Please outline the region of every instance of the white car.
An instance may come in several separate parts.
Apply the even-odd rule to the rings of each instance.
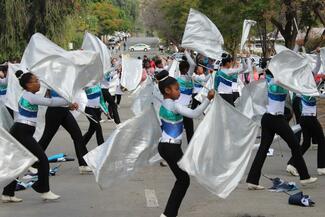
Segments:
[[[149,45],[143,44],[136,44],[134,45],[129,47],[129,49],[131,52],[136,51],[145,51],[145,52],[150,50],[151,49]]]

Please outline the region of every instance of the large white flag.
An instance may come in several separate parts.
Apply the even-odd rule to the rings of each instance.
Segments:
[[[325,68],[325,47],[324,47],[320,49],[320,52],[322,64],[323,68]]]
[[[195,132],[187,149],[183,157],[178,164],[185,171],[196,178],[198,182],[211,192],[222,198],[226,198],[236,187],[243,176],[251,155],[252,150],[259,128],[257,124],[239,112],[234,107],[227,103],[217,94],[211,108],[202,121]]]
[[[122,58],[122,66],[121,85],[126,88],[127,88],[128,91],[131,91],[135,89],[139,84],[141,80],[143,68],[142,70],[142,61],[138,59],[125,55],[123,55]]]
[[[0,103],[0,127],[8,131],[9,131],[13,124],[13,119],[10,114],[6,107],[5,106],[1,101]]]
[[[223,51],[222,47],[224,43],[223,37],[218,29],[212,21],[206,16],[198,11],[194,10],[195,9],[190,9],[190,13],[189,13],[184,33],[183,35],[181,47],[190,49],[202,54],[205,56],[215,59],[219,59]]]
[[[8,66],[8,74],[7,72],[8,82],[6,96],[6,100],[5,105],[10,108],[14,111],[18,112],[18,102],[23,90],[19,83],[19,81],[15,74],[16,71],[21,69],[20,64],[13,64],[9,63]]]
[[[146,165],[149,165],[151,159],[157,154],[159,139],[161,136],[161,129],[154,108],[151,106],[139,115],[134,117],[119,125],[115,131],[111,135],[106,142],[94,149],[84,156],[84,158],[93,171],[97,182],[101,188],[109,187],[113,183],[134,173],[135,170]]]
[[[255,120],[259,120],[259,116],[260,118],[266,111],[266,107],[268,102],[267,97],[267,84],[266,80],[257,80],[259,81],[254,81],[245,86],[242,90],[241,96],[236,100],[235,105],[238,110],[247,117]]]
[[[67,51],[55,44],[44,36],[42,34],[36,33],[32,37],[24,52],[20,66],[22,68],[26,70],[26,67],[34,73],[52,89],[56,91],[60,96],[72,102],[78,91],[79,91],[86,86],[97,83],[102,79],[103,75],[102,71],[103,67],[99,54],[92,51]]]
[[[0,188],[2,188],[18,177],[21,174],[27,170],[32,164],[38,160],[38,159],[23,146],[12,136],[4,129],[0,126],[0,157],[1,155],[0,162]]]
[[[296,93],[298,93],[309,96],[319,96],[319,95],[312,71],[312,67],[311,60],[307,57],[298,54],[293,51],[289,50],[284,50],[275,56],[270,62],[268,67],[272,73],[274,77],[274,81],[281,86]]]
[[[86,32],[84,36],[82,47],[83,50],[87,50],[92,51],[99,53],[103,65],[103,69],[102,71],[103,73],[107,73],[111,67],[111,61],[110,63],[111,57],[111,55],[106,45],[97,37],[90,33]]]
[[[245,44],[249,35],[249,34],[251,27],[255,25],[256,23],[256,21],[252,20],[244,20],[242,34],[240,49],[241,50],[243,50]]]

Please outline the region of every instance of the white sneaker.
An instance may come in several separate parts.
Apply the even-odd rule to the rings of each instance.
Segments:
[[[41,198],[44,200],[56,200],[60,198],[60,196],[53,193],[54,192],[48,191],[50,192],[43,193],[41,194]]]
[[[314,183],[318,180],[317,179],[316,177],[311,177],[309,179],[301,180],[300,181],[301,185],[304,185],[302,186]]]
[[[293,166],[289,164],[288,164],[286,168],[286,171],[293,176],[297,176],[295,177],[299,176],[299,174],[296,168]]]
[[[325,168],[319,168],[317,169],[318,175],[325,175]]]
[[[80,174],[85,174],[93,172],[92,171],[90,167],[88,166],[79,166],[79,170]]]
[[[260,185],[257,185],[249,183],[247,183],[248,185],[248,190],[263,190],[266,188]]]
[[[161,214],[160,217],[168,217],[163,214]]]
[[[3,203],[16,203],[24,201],[20,198],[14,197],[16,196],[11,197],[11,196],[2,195],[2,196],[1,198]]]
[[[33,167],[29,167],[28,170],[33,174],[37,174],[38,173],[38,169]]]

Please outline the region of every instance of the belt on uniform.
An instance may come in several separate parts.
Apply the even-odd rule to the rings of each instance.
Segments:
[[[284,115],[284,113],[282,112],[274,112],[276,113],[266,112],[269,114],[276,116],[280,115]]]
[[[171,139],[160,139],[160,142],[163,143],[169,143],[176,144],[180,144],[183,142],[181,140]]]
[[[15,122],[19,123],[24,124],[35,127],[36,125],[36,123],[31,121],[25,120],[16,120]]]
[[[316,113],[302,113],[302,116],[316,116]]]

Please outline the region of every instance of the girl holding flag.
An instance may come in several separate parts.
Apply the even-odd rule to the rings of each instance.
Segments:
[[[41,198],[45,200],[55,200],[61,197],[50,191],[49,180],[49,164],[48,159],[41,146],[37,143],[33,137],[37,120],[38,105],[55,107],[60,106],[67,106],[68,102],[62,98],[47,98],[34,94],[40,90],[40,84],[38,78],[30,72],[24,73],[20,70],[15,72],[20,84],[25,89],[19,101],[18,108],[18,112],[14,124],[10,130],[10,134],[33,154],[38,158],[38,180],[31,186],[36,192],[41,193]],[[21,202],[22,199],[15,197],[16,180],[5,186],[2,196],[2,202]],[[78,109],[78,105],[74,103],[68,106],[71,110]]]
[[[169,166],[176,178],[176,181],[170,195],[164,212],[160,217],[176,217],[181,203],[185,195],[190,183],[189,175],[178,166],[177,162],[182,158],[183,154],[181,147],[183,127],[183,117],[196,118],[200,116],[209,104],[209,102],[214,96],[214,91],[210,90],[207,97],[200,106],[193,110],[177,102],[177,101],[180,96],[180,86],[178,82],[175,78],[168,76],[168,71],[164,70],[155,75],[158,82],[159,89],[164,98],[159,113],[162,125],[162,136],[159,143],[158,148],[159,153],[163,159],[167,162]]]

